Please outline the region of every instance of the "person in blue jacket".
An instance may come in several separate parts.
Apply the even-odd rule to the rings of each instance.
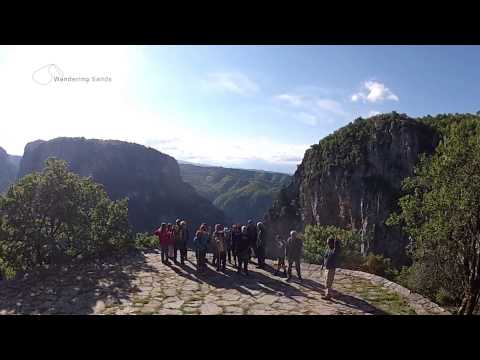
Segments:
[[[327,300],[331,298],[332,289],[336,268],[338,264],[338,259],[340,251],[340,243],[338,239],[336,241],[333,237],[329,237],[327,241],[328,248],[324,258],[325,276],[325,283],[326,293],[323,298]]]

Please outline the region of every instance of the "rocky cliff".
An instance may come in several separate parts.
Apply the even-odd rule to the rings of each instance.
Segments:
[[[184,218],[188,221],[192,229],[202,222],[213,223],[224,221],[224,214],[214,206],[206,199],[197,194],[193,187],[185,183],[181,178],[178,164],[175,159],[154,149],[136,144],[117,141],[89,140],[82,138],[59,138],[49,141],[36,141],[26,145],[24,155],[20,163],[19,176],[43,169],[45,160],[49,157],[54,157],[66,160],[72,171],[83,176],[91,176],[93,180],[104,185],[107,192],[112,199],[129,197],[129,215],[134,231],[151,231],[162,222],[173,222],[177,217]]]
[[[278,232],[285,234],[292,228],[302,230],[306,224],[332,225],[361,231],[364,252],[372,251],[391,258],[397,266],[407,261],[404,255],[406,240],[397,229],[388,228],[384,223],[392,211],[396,209],[401,187],[402,180],[411,174],[420,154],[433,152],[439,140],[438,134],[432,127],[402,114],[393,113],[376,116],[368,119],[360,118],[323,139],[306,151],[303,161],[296,171],[291,185],[282,191],[265,217],[273,233]]]
[[[8,155],[4,149],[0,147],[0,193],[6,191],[11,184],[15,181],[18,170],[19,162],[19,157],[15,156]]]

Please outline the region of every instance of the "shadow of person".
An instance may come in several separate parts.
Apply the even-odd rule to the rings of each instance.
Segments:
[[[364,312],[376,315],[389,315],[388,313],[382,310],[363,300],[350,295],[345,294],[334,290],[332,298],[328,301],[339,304]]]
[[[309,295],[303,292],[299,289],[286,282],[264,274],[262,270],[252,269],[252,266],[249,266],[249,277],[243,274],[239,274],[237,269],[229,264],[224,271],[217,271],[216,267],[207,266],[207,272],[203,274],[198,274],[195,269],[187,265],[179,268],[172,267],[177,274],[193,281],[206,283],[219,289],[234,289],[245,295],[255,296],[255,292],[280,296],[286,296],[298,301],[294,296],[310,298]]]

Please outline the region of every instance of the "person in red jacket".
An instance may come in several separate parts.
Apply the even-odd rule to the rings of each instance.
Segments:
[[[171,223],[168,223],[167,226],[167,233],[168,253],[168,258],[170,259],[174,259],[174,252],[175,236],[173,227]]]
[[[167,231],[167,225],[163,222],[160,227],[154,233],[159,239],[161,250],[161,262],[168,265],[169,264],[168,257],[168,248],[170,241],[170,236],[168,232]]]

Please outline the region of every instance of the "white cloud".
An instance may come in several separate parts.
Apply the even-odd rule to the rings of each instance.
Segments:
[[[259,85],[245,75],[237,72],[232,72],[228,73],[224,72],[222,73],[213,73],[208,75],[207,83],[207,87],[213,89],[224,91],[231,92],[242,95],[246,95],[258,93],[260,89]]]
[[[342,107],[340,103],[336,101],[328,99],[320,99],[316,102],[318,106],[322,109],[332,113],[336,115],[345,116],[348,114],[342,109]]]
[[[274,100],[289,107],[293,108],[297,111],[292,115],[294,119],[304,124],[311,126],[316,126],[322,122],[333,122],[332,116],[343,118],[348,118],[349,116],[348,112],[344,110],[341,103],[335,100],[321,97],[311,91],[300,93],[296,92],[292,93],[284,93],[273,97]],[[311,90],[312,87],[308,88]]]
[[[295,106],[300,106],[304,103],[303,100],[302,96],[291,94],[282,94],[274,97],[276,99],[280,101],[286,102],[288,104]]]
[[[366,81],[363,86],[363,90],[351,96],[351,101],[356,102],[360,100],[367,102],[371,102],[373,103],[382,101],[387,100],[399,101],[399,97],[396,95],[388,88],[383,84],[379,82],[375,81]]]

